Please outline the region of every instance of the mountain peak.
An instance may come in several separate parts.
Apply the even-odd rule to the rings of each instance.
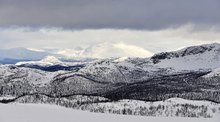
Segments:
[[[22,66],[20,65],[31,65],[29,64],[34,65],[40,65],[44,66],[58,64],[62,63],[60,60],[53,56],[46,56],[45,58],[39,61],[26,61],[18,62],[14,65]]]

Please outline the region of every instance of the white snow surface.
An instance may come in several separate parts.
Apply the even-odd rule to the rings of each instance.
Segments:
[[[146,121],[153,122],[219,122],[220,118],[197,118],[167,117],[148,117],[120,115],[105,114],[95,113],[70,109],[57,106],[53,105],[37,104],[0,104],[0,122],[75,122],[73,121],[80,122],[148,122]]]

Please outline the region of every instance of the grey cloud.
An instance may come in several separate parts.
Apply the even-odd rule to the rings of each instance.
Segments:
[[[168,27],[173,26],[177,26],[189,23],[199,24],[209,26],[214,26],[220,24],[220,4],[219,0],[0,0],[0,27],[6,27],[14,25],[21,26],[39,27],[46,26],[69,28],[73,29],[96,28],[119,28],[142,29],[159,29]]]

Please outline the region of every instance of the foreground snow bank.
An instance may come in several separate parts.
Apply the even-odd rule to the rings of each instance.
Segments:
[[[84,122],[137,122],[147,122],[145,121],[154,122],[205,122],[219,122],[220,118],[210,118],[206,119],[202,118],[191,118],[163,117],[151,117],[131,116],[118,115],[104,114],[100,114],[82,111],[81,111],[70,109],[65,108],[54,105],[34,104],[10,104],[4,105],[6,104],[0,104],[0,122],[69,122],[73,121]]]

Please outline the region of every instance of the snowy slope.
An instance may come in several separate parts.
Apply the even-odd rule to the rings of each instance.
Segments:
[[[171,67],[178,71],[185,70],[196,70],[194,71],[203,70],[207,70],[214,69],[220,67],[220,44],[214,43],[213,44],[209,44],[197,46],[189,47],[182,49],[177,51],[164,53],[157,54],[154,56],[150,58],[153,59],[156,65],[157,66],[163,68]]]

